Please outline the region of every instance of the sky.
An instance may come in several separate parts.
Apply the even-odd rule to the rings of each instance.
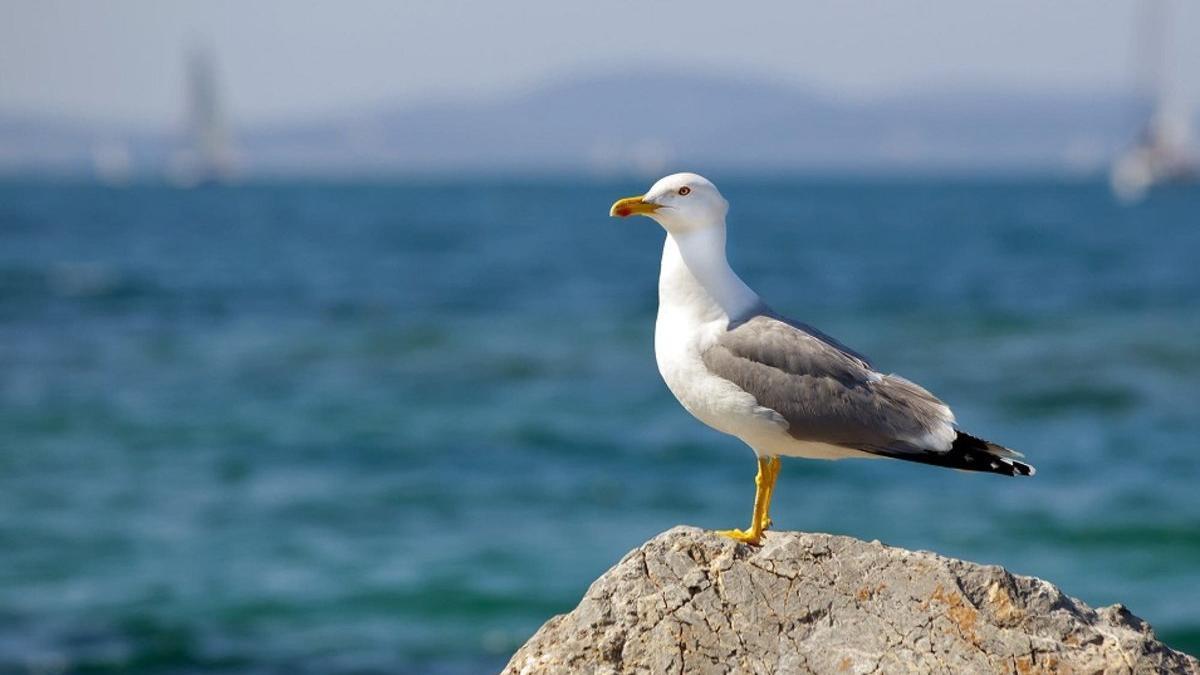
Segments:
[[[0,111],[162,126],[181,115],[185,51],[195,44],[212,50],[229,112],[242,123],[291,121],[377,106],[500,96],[586,73],[686,70],[741,74],[813,87],[833,97],[870,98],[928,89],[1005,87],[1089,91],[1130,88],[1135,68],[1133,38],[1140,14],[1136,0],[976,0],[749,2],[686,0],[571,2],[563,0],[431,1],[149,0],[66,1],[60,0],[0,0]],[[1170,8],[1171,79],[1183,99],[1200,101],[1200,78],[1186,77],[1200,66],[1200,2],[1165,0]]]

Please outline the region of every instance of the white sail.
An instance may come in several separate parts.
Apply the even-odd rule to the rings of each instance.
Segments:
[[[1113,164],[1110,174],[1110,184],[1115,195],[1120,199],[1128,202],[1140,200],[1156,185],[1179,182],[1192,182],[1200,178],[1200,165],[1193,146],[1191,109],[1173,96],[1167,81],[1167,0],[1143,0],[1143,23],[1137,41],[1137,53],[1139,60],[1138,86],[1143,100],[1152,102],[1153,112],[1135,141]]]

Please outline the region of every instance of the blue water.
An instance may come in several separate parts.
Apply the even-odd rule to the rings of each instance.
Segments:
[[[651,350],[661,232],[650,220],[608,220],[608,203],[646,187],[639,182],[461,182],[341,185],[271,184],[193,190],[28,183],[0,185],[0,672],[493,672],[548,616],[571,609],[590,581],[641,541],[680,522],[715,528],[743,525],[749,514],[754,466],[749,450],[688,418],[659,381]],[[1129,209],[1114,204],[1100,183],[801,180],[768,182],[715,176],[732,202],[730,252],[735,268],[779,310],[816,325],[893,371],[917,380],[953,404],[965,429],[1025,451],[1040,473],[1028,481],[896,463],[786,461],[772,512],[778,527],[840,533],[992,563],[1052,580],[1094,606],[1123,601],[1175,646],[1200,653],[1200,191],[1167,191]]]

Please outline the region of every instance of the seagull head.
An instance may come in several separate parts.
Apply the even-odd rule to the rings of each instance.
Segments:
[[[728,204],[712,182],[702,176],[692,173],[676,173],[660,179],[643,195],[617,200],[610,209],[610,216],[623,218],[635,215],[643,215],[654,219],[669,232],[679,234],[703,228],[724,226]]]

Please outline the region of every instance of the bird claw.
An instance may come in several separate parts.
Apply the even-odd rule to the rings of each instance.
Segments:
[[[757,532],[752,530],[748,532],[740,529],[734,529],[730,530],[721,530],[716,533],[733,539],[738,542],[753,545],[759,545],[761,542],[762,534],[761,530]]]

